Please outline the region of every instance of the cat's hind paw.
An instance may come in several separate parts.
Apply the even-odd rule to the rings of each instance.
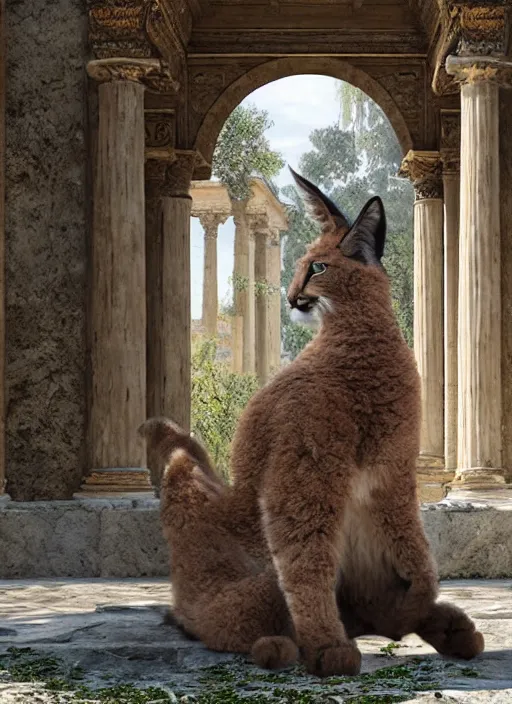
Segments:
[[[283,636],[270,636],[259,638],[253,645],[251,653],[255,664],[266,669],[280,669],[291,666],[298,661],[299,653],[297,645],[289,637]]]
[[[359,674],[361,666],[361,654],[358,648],[351,642],[339,643],[315,648],[307,647],[301,649],[303,660],[307,670],[312,674],[321,677],[325,677],[337,675],[344,675],[353,676]]]

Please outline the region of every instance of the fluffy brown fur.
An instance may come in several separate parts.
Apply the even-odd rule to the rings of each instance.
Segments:
[[[419,432],[419,385],[415,362],[399,330],[392,311],[388,280],[380,262],[384,247],[385,221],[381,200],[372,198],[352,227],[337,208],[310,183],[295,176],[315,217],[322,223],[323,233],[299,262],[289,292],[290,307],[305,317],[323,313],[319,333],[298,358],[253,397],[241,417],[232,447],[232,486],[226,486],[216,473],[203,447],[166,419],[152,419],[142,427],[150,450],[162,460],[161,507],[163,528],[170,547],[175,604],[174,617],[184,630],[213,649],[250,653],[260,666],[283,667],[301,658],[310,672],[323,676],[359,672],[361,656],[353,638],[371,633],[397,640],[414,631],[444,655],[471,659],[484,649],[483,638],[466,615],[452,604],[437,603],[437,573],[420,519],[415,480]]]

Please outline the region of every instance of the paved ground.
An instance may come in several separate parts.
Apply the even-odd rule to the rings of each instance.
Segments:
[[[442,595],[467,609],[486,637],[486,653],[471,663],[449,662],[440,658],[416,637],[409,637],[391,654],[381,651],[389,642],[375,638],[358,639],[363,655],[363,675],[358,678],[338,678],[326,683],[306,676],[298,670],[272,676],[245,663],[242,658],[213,653],[182,637],[170,626],[163,624],[163,612],[171,597],[170,585],[164,580],[42,580],[0,581],[0,654],[0,704],[75,701],[70,694],[61,693],[58,688],[88,685],[81,698],[114,703],[176,702],[186,695],[193,701],[192,694],[200,703],[239,702],[239,696],[257,697],[255,693],[267,693],[269,701],[302,702],[384,702],[398,701],[399,696],[415,702],[473,702],[512,703],[512,580],[453,581],[442,585]],[[114,695],[119,684],[128,682],[139,688],[158,687],[139,697],[130,698],[136,690]],[[50,688],[36,683],[16,680],[50,680]],[[84,680],[74,679],[77,667],[83,670]],[[93,698],[90,690],[100,690]]]

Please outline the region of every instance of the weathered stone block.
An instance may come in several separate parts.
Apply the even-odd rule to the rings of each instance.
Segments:
[[[169,574],[168,550],[161,530],[158,500],[149,498],[142,500],[78,500],[66,502],[39,502],[27,503],[9,502],[0,508],[0,578],[75,577],[87,578],[164,577]],[[449,506],[440,504],[424,505],[422,512],[423,522],[443,579],[475,577],[489,578],[512,577],[512,511],[461,503]]]
[[[100,534],[100,512],[72,502],[42,502],[26,503],[10,502],[4,510],[0,510],[0,578],[52,577],[56,576],[77,577],[86,575],[92,577],[100,576],[99,544]]]
[[[102,577],[128,577],[165,576],[169,574],[169,559],[167,547],[161,531],[158,503],[156,507],[119,508],[103,511],[101,515],[101,538],[99,546],[99,555]]]

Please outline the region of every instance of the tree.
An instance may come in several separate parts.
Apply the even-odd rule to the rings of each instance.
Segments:
[[[412,215],[413,188],[409,182],[396,177],[401,157],[400,147],[391,125],[379,107],[361,91],[345,83],[339,83],[338,90],[340,105],[340,119],[338,124],[313,131],[310,136],[312,149],[300,158],[299,171],[323,190],[337,203],[349,218],[355,219],[364,203],[376,193],[382,197],[386,210],[388,225],[386,252],[383,262],[391,281],[393,305],[401,329],[408,344],[412,346],[413,306],[413,248]],[[292,277],[296,259],[303,254],[306,244],[316,236],[316,230],[312,226],[297,198],[287,188],[286,193],[291,202],[289,206],[289,230],[284,236],[284,266],[283,283],[287,286]],[[282,332],[284,348],[293,359],[312,335],[292,324],[285,313],[283,317]]]
[[[264,133],[274,124],[270,121],[266,111],[259,110],[253,105],[239,105],[227,119],[219,136],[213,158],[213,175],[219,179],[227,188],[232,200],[246,200],[250,195],[249,179],[256,174],[271,180],[280,171],[285,163],[279,153],[270,149],[270,144]]]

